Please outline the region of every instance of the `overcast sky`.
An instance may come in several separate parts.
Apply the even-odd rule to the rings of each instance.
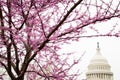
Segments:
[[[113,72],[114,76],[114,80],[120,80],[120,38],[116,37],[94,37],[90,38],[80,38],[78,42],[71,42],[71,44],[65,44],[63,45],[61,50],[59,51],[62,53],[67,52],[65,53],[74,52],[74,56],[71,57],[74,59],[77,57],[80,57],[85,51],[85,54],[82,59],[80,63],[79,64],[78,66],[77,64],[77,68],[79,68],[81,72],[83,72],[87,71],[87,67],[90,61],[94,55],[95,55],[97,46],[97,42],[99,42],[99,44],[101,51],[102,55],[108,60],[108,62],[111,66],[111,71]],[[92,26],[98,30],[100,34],[105,34],[109,33],[112,29],[112,32],[113,34],[117,32],[119,32],[120,28],[120,20],[117,18],[113,18],[115,19],[112,19],[106,22],[98,23],[94,25],[89,25]],[[88,31],[84,34],[87,35],[95,35],[96,33],[95,31],[88,28],[88,25],[85,30]],[[81,77],[86,77],[83,75],[81,75]]]

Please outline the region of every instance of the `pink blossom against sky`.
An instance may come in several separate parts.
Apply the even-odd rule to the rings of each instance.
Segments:
[[[99,42],[99,44],[101,51],[102,55],[108,60],[108,62],[111,66],[111,71],[113,72],[114,76],[114,80],[120,80],[120,75],[119,77],[120,71],[119,72],[120,64],[119,65],[120,58],[120,38],[116,36],[117,37],[111,37],[112,34],[119,34],[120,26],[120,22],[119,18],[115,18],[110,20],[109,21],[100,23],[94,25],[90,25],[88,26],[92,26],[90,27],[95,29],[91,29],[88,27],[87,26],[84,30],[84,31],[85,32],[78,37],[82,37],[78,40],[80,41],[74,42],[76,41],[70,41],[70,44],[65,44],[62,46],[60,51],[58,52],[61,53],[72,53],[70,52],[74,53],[74,57],[73,54],[70,58],[70,62],[74,61],[73,60],[78,58],[83,55],[79,64],[75,66],[75,69],[74,67],[73,72],[77,70],[78,69],[80,69],[80,71],[82,74],[81,76],[80,74],[80,79],[85,78],[85,72],[87,71],[87,67],[90,61],[94,55],[95,55],[97,46],[97,42]],[[88,35],[86,36],[98,34],[100,33],[100,34],[102,33],[101,37],[96,37],[98,36],[92,37],[87,38],[85,37],[84,39],[84,36]],[[107,34],[108,34],[111,33],[110,36],[105,37],[102,35]],[[98,30],[98,33],[97,32]]]

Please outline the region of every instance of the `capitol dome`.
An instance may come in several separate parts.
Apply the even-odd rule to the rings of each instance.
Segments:
[[[86,74],[87,80],[113,80],[113,73],[111,72],[111,68],[106,58],[101,54],[99,46],[99,42],[97,45],[96,53],[92,59],[91,60],[89,65],[88,66],[88,70]]]

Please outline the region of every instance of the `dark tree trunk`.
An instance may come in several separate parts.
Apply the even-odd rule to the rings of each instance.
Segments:
[[[14,79],[17,80],[24,80],[24,76],[21,76],[21,77]]]

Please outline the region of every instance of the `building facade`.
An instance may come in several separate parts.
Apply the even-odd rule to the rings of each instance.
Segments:
[[[89,80],[113,80],[113,73],[111,72],[111,68],[109,64],[108,63],[108,62],[105,57],[101,54],[99,46],[99,43],[97,43],[97,46],[96,53],[92,59],[91,60],[89,65],[88,66],[88,70],[86,74],[86,79]]]

